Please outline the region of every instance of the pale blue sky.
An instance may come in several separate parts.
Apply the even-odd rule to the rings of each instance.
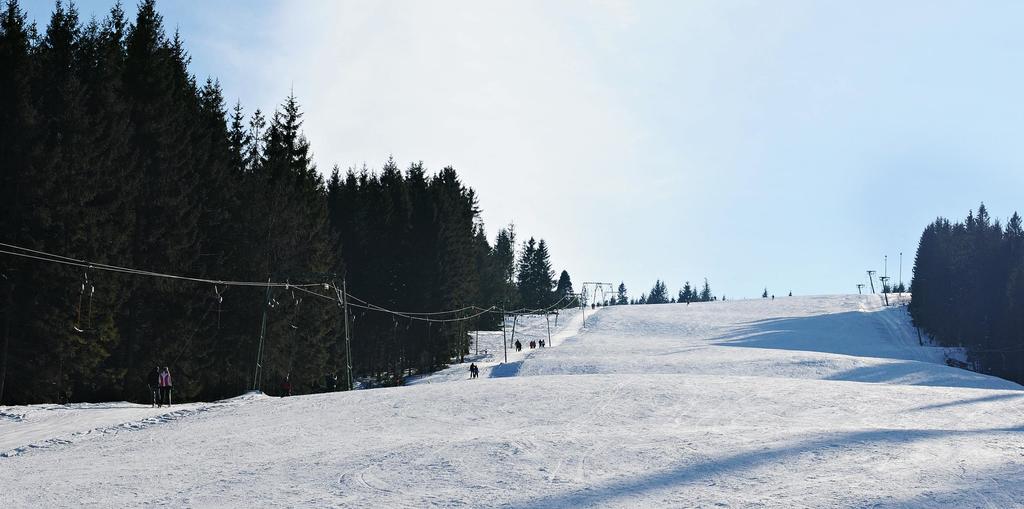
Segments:
[[[193,59],[194,74],[219,78],[230,100],[240,99],[247,110],[273,108],[293,87],[306,111],[306,130],[321,169],[367,164],[377,169],[390,153],[404,164],[419,159],[435,170],[451,163],[479,193],[488,231],[514,220],[520,233],[548,239],[557,269],[568,268],[574,280],[624,281],[635,296],[661,278],[675,291],[687,279],[709,278],[716,293],[734,298],[758,296],[763,285],[775,294],[851,293],[868,268],[880,270],[884,253],[890,256],[890,275],[896,275],[898,252],[904,251],[904,280],[908,281],[920,230],[938,215],[960,218],[984,199],[992,214],[1003,219],[1024,204],[1024,100],[1024,2],[829,2],[825,1],[585,2],[321,2],[235,1],[178,2],[165,0],[157,3],[169,29],[179,28]],[[25,2],[30,16],[44,26],[52,1]],[[82,14],[104,15],[112,1],[78,1]]]

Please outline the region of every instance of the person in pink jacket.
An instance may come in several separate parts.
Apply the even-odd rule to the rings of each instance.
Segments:
[[[169,367],[164,367],[159,376],[160,402],[170,406],[171,404],[171,395],[172,385],[171,376],[169,372]]]

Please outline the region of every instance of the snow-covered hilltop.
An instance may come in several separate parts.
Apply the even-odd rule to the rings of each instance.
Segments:
[[[501,333],[480,333],[480,380],[468,380],[467,362],[403,387],[276,399],[260,396],[173,408],[174,412],[124,404],[0,408],[0,498],[0,507],[92,505],[421,507],[428,506],[519,507],[996,507],[1024,507],[1024,388],[1007,381],[945,366],[941,349],[922,347],[900,308],[882,308],[875,296],[836,296],[605,308],[588,315],[585,329],[578,311],[563,314],[553,332],[553,347],[513,352],[502,366]],[[547,339],[547,323],[541,317],[517,324],[517,340]]]

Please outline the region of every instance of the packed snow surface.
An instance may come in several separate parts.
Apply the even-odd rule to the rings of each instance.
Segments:
[[[560,315],[548,348],[528,349],[528,341],[549,338],[544,316],[517,319],[516,334],[525,350],[504,355],[502,332],[482,332],[465,363],[410,382],[406,387],[280,398],[252,395],[222,402],[157,409],[123,403],[63,406],[0,407],[0,507],[112,506],[520,507],[1024,507],[1024,387],[1003,380],[945,366],[943,349],[921,345],[902,308],[882,308],[876,296],[830,296],[683,304],[615,307],[587,311],[586,326],[579,310]],[[468,380],[468,362],[481,365],[481,379]]]

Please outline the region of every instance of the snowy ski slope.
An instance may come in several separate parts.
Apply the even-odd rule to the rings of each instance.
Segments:
[[[552,347],[509,354],[509,364],[503,364],[501,333],[480,333],[480,380],[468,380],[467,363],[412,382],[412,386],[278,399],[258,395],[175,408],[171,413],[126,404],[0,408],[0,507],[137,506],[562,507],[1024,507],[1024,388],[1006,381],[945,366],[941,349],[920,346],[901,309],[881,307],[874,296],[832,296],[606,308],[588,316],[585,330],[577,310],[560,316]],[[517,324],[517,337],[525,343],[548,333],[542,317]]]

